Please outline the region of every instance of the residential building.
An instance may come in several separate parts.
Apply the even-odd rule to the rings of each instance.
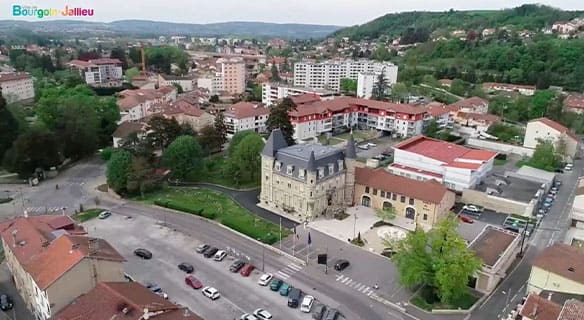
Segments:
[[[532,261],[532,267],[527,286],[527,293],[534,293],[539,294],[543,291],[556,294],[584,295],[584,263],[584,249],[579,247],[572,246],[561,243],[558,243],[546,248]]]
[[[223,90],[230,94],[241,94],[245,92],[246,82],[246,74],[245,63],[243,59],[238,57],[233,58],[221,58],[217,60],[222,79],[223,86]]]
[[[317,96],[322,100],[328,100],[334,98],[335,92],[330,90],[314,89],[303,87],[296,87],[289,85],[277,83],[262,83],[262,103],[267,106],[271,106],[276,104],[282,99],[291,96],[296,96],[300,95],[309,94]]]
[[[571,223],[569,228],[566,234],[565,243],[569,245],[580,247],[584,247],[584,177],[580,177],[577,184],[570,214]]]
[[[301,104],[296,104],[296,109],[289,113],[290,119],[295,129],[294,137],[296,141],[312,139],[326,133],[344,132],[354,127],[364,130],[376,130],[398,136],[405,137],[422,134],[423,129],[432,118],[427,109],[407,104],[400,104],[348,97],[336,97],[338,98],[323,101],[319,100]]]
[[[378,76],[374,73],[359,73],[357,81],[357,97],[361,98],[370,99],[373,95],[374,89],[377,82]]]
[[[353,202],[353,188],[355,177],[355,169],[357,165],[355,146],[352,135],[345,149],[313,143],[288,146],[280,129],[274,129],[271,134],[262,152],[261,185],[260,201],[259,205],[275,212],[284,212],[295,216],[301,220],[309,221],[337,207]]]
[[[447,216],[455,203],[455,194],[435,180],[419,181],[392,174],[383,169],[355,168],[354,203],[377,210],[382,209],[394,209],[397,217],[407,219],[415,226],[419,226],[427,230],[431,228],[443,218]]]
[[[555,22],[552,26],[552,31],[554,31],[560,34],[569,34],[577,31],[578,30],[578,26],[574,23],[569,21],[557,21],[559,22]]]
[[[224,90],[223,79],[221,73],[217,72],[210,72],[199,75],[196,86],[200,88],[206,89],[210,95],[218,95]]]
[[[460,108],[456,106],[452,105],[446,105],[439,103],[431,103],[426,106],[426,109],[430,115],[436,122],[439,128],[452,127],[454,123],[454,119]]]
[[[492,114],[483,113],[463,112],[461,111],[456,113],[454,120],[455,123],[460,126],[472,130],[467,130],[464,132],[472,132],[472,135],[477,135],[488,130],[490,126],[500,121],[500,117]]]
[[[563,104],[566,110],[572,112],[579,114],[580,114],[584,113],[584,94],[570,94],[564,99]]]
[[[120,123],[117,128],[112,135],[113,143],[113,148],[118,148],[124,145],[124,143],[128,141],[128,138],[135,134],[137,138],[141,139],[145,134],[145,129],[146,125],[142,122],[123,121],[125,122]]]
[[[35,94],[33,80],[31,76],[27,73],[23,72],[0,72],[0,91],[7,103],[12,103],[26,100],[30,100],[34,99]]]
[[[159,112],[160,106],[166,103],[169,103],[177,99],[177,89],[173,86],[166,86],[155,89],[146,89],[124,90],[119,93],[120,97],[117,102],[120,112],[121,118],[120,122],[131,121],[138,121],[146,117]]]
[[[470,113],[487,114],[488,110],[489,104],[487,100],[479,97],[473,97],[465,99],[455,102],[453,105],[460,108],[460,111]]]
[[[73,69],[77,69],[82,77],[88,85],[95,87],[121,87],[123,82],[123,76],[122,63],[119,59],[102,58],[87,61],[77,60],[73,60],[67,63],[67,66]]]
[[[172,102],[165,105],[161,115],[167,118],[174,118],[181,124],[187,124],[198,133],[204,127],[213,125],[215,117],[197,106],[192,105],[184,100],[177,100],[179,101]]]
[[[108,243],[104,240],[86,236],[84,230],[78,226],[67,216],[41,216],[29,217],[25,216],[15,218],[0,224],[0,231],[6,261],[16,287],[28,308],[38,320],[47,320],[80,295],[88,292],[100,282],[105,281],[124,281],[123,270],[124,258]]]
[[[485,38],[495,34],[496,33],[496,29],[492,28],[485,28],[487,29],[483,29],[483,31],[481,33],[484,38],[485,36]]]
[[[460,191],[476,186],[492,170],[496,152],[472,149],[451,143],[422,136],[415,136],[394,146],[394,163],[389,166],[389,171],[395,174],[422,181],[431,179],[435,179],[454,191]]]
[[[372,73],[376,75],[383,73],[385,77],[388,87],[389,87],[397,82],[398,67],[392,63],[386,62],[378,62],[370,60],[346,60],[341,62],[331,61],[316,63],[307,61],[295,63],[294,68],[294,86],[332,90],[338,92],[340,91],[340,79],[347,78],[357,80],[360,73]]]
[[[573,131],[554,121],[547,118],[540,118],[529,121],[526,128],[523,146],[529,148],[535,149],[541,140],[552,142],[555,146],[564,156],[566,160],[573,161],[578,153],[580,143],[580,139]]]
[[[541,296],[534,293],[530,293],[525,302],[521,307],[519,312],[520,320],[558,320],[561,312],[562,312],[562,306],[558,304],[551,300]]]
[[[268,108],[260,104],[249,102],[239,102],[227,108],[227,109],[224,113],[224,122],[227,128],[227,135],[229,139],[237,132],[245,130],[252,130],[258,133],[262,133],[266,131],[266,122],[270,112]]]
[[[492,292],[500,281],[505,278],[507,271],[515,259],[519,249],[519,245],[521,238],[519,234],[505,229],[490,225],[486,225],[482,231],[469,245],[469,249],[473,251],[476,257],[480,258],[483,263],[481,269],[476,273],[471,282],[476,290],[486,294]]]
[[[159,74],[158,77],[158,82],[159,86],[168,86],[179,85],[185,93],[193,90],[196,86],[195,77],[193,76],[179,76]]]
[[[529,85],[522,85],[502,83],[496,83],[486,82],[481,86],[488,92],[497,92],[518,93],[522,95],[531,96],[535,93],[537,87]]]
[[[90,291],[78,297],[54,316],[53,320],[104,320],[108,319],[123,320],[150,319],[163,320],[201,320],[203,319],[185,307],[166,300],[137,282],[101,282]]]

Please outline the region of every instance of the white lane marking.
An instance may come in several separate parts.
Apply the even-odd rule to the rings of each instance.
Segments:
[[[339,281],[343,279],[344,278],[346,277],[343,275],[338,275],[336,279],[336,281]]]
[[[280,271],[279,271],[275,273],[284,279],[286,279],[290,277],[289,275],[284,273]]]
[[[344,285],[349,285],[354,281],[352,279],[348,279],[350,280]]]
[[[303,270],[302,269],[302,267],[297,265],[293,263],[290,263],[288,266],[288,267],[297,271]]]
[[[344,279],[340,282],[344,284],[348,281],[351,280],[351,279],[347,277],[347,278]]]

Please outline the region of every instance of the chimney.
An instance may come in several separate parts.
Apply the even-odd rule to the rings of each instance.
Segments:
[[[23,212],[23,214],[24,218],[28,218],[29,216],[28,215],[28,211],[25,209]]]
[[[12,231],[13,243],[13,247],[16,247],[17,246],[17,242],[16,238],[18,231],[19,230],[15,229]]]
[[[70,251],[69,252],[70,254],[73,253],[74,250],[78,249],[80,245],[78,243],[74,243],[71,247]]]
[[[535,318],[537,316],[538,310],[538,305],[536,302],[533,307],[533,309],[530,315],[530,317]]]

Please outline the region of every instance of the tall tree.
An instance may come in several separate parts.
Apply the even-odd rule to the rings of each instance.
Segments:
[[[145,193],[153,189],[154,183],[154,179],[155,169],[151,162],[148,158],[142,157],[138,157],[134,156],[132,159],[128,175],[126,188],[129,194],[135,194],[139,193],[143,197]]]
[[[123,70],[126,70],[128,68],[127,55],[125,50],[119,47],[116,47],[112,49],[110,54],[110,58],[114,59],[118,59],[122,62],[122,66]]]
[[[264,147],[263,139],[255,132],[244,137],[237,146],[233,154],[229,159],[229,166],[232,176],[236,178],[238,183],[259,180],[261,169],[261,152]]]
[[[271,73],[272,75],[271,80],[276,82],[281,81],[281,78],[279,74],[279,71],[276,64],[274,62],[271,67]]]
[[[168,119],[164,117],[160,116],[155,116],[148,121],[147,130],[148,133],[146,137],[147,141],[151,144],[153,148],[163,150],[174,141],[177,137],[181,135],[182,129],[180,125],[175,118]]]
[[[172,176],[178,179],[184,179],[197,173],[195,172],[201,168],[202,151],[199,144],[195,138],[191,136],[180,136],[172,143],[169,146],[165,151],[163,157],[163,165],[171,170]]]
[[[282,132],[289,146],[295,144],[295,142],[293,137],[294,133],[294,128],[290,121],[289,112],[297,109],[293,101],[288,97],[286,97],[277,105],[271,108],[269,116],[266,122],[267,130],[270,132],[275,129],[279,128]]]
[[[250,135],[257,134],[252,130],[242,130],[244,131],[239,131],[233,135],[229,144],[228,151],[228,155],[231,156],[233,155],[238,146],[244,138]]]
[[[544,140],[540,140],[537,145],[533,154],[530,160],[528,161],[528,165],[540,169],[552,172],[559,167],[562,160],[562,156],[556,151],[554,144],[550,141]]]
[[[393,102],[395,102],[399,103],[405,100],[408,95],[408,88],[405,83],[399,82],[394,84],[393,84],[391,88],[391,98]]]
[[[357,81],[349,78],[341,78],[340,83],[341,91],[346,94],[356,94],[357,92]]]
[[[373,89],[373,95],[372,97],[374,100],[383,101],[385,100],[385,94],[387,87],[387,81],[383,72],[377,76],[377,80]]]
[[[19,136],[14,142],[12,148],[5,153],[4,162],[4,166],[10,170],[17,173],[24,178],[28,177],[33,173],[35,169],[40,168],[47,170],[54,166],[58,165],[61,161],[60,150],[60,142],[54,134],[47,130],[39,127],[31,127],[29,130]]]
[[[386,61],[390,60],[391,56],[391,55],[385,44],[381,43],[378,43],[376,49],[373,54],[374,59],[380,61]]]
[[[130,152],[123,150],[116,150],[112,155],[107,165],[107,173],[106,171],[107,181],[108,185],[116,192],[121,194],[126,192],[127,185],[131,167],[132,163],[132,155]]]
[[[14,141],[18,135],[19,123],[7,107],[6,102],[0,89],[0,160],[4,154],[11,146]]]
[[[222,139],[220,135],[214,126],[205,126],[199,131],[197,139],[205,154],[215,153],[221,151],[222,145]]]
[[[225,120],[224,115],[221,111],[215,116],[214,123],[214,127],[217,134],[218,140],[221,144],[222,146],[227,140],[227,128],[225,124]]]

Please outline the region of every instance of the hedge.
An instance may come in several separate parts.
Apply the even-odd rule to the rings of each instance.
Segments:
[[[276,243],[279,239],[279,233],[275,233],[269,234],[265,232],[265,228],[257,228],[255,225],[235,220],[235,219],[224,218],[221,222],[224,225],[230,228],[246,235],[254,239],[258,239],[262,242],[270,245]]]
[[[209,219],[214,220],[216,217],[215,213],[211,212],[206,212],[202,209],[197,210],[171,201],[167,201],[155,200],[154,203],[156,205],[167,208],[179,211],[182,211],[191,214],[204,217]]]
[[[10,202],[14,199],[10,198],[0,198],[0,204],[2,204]]]

